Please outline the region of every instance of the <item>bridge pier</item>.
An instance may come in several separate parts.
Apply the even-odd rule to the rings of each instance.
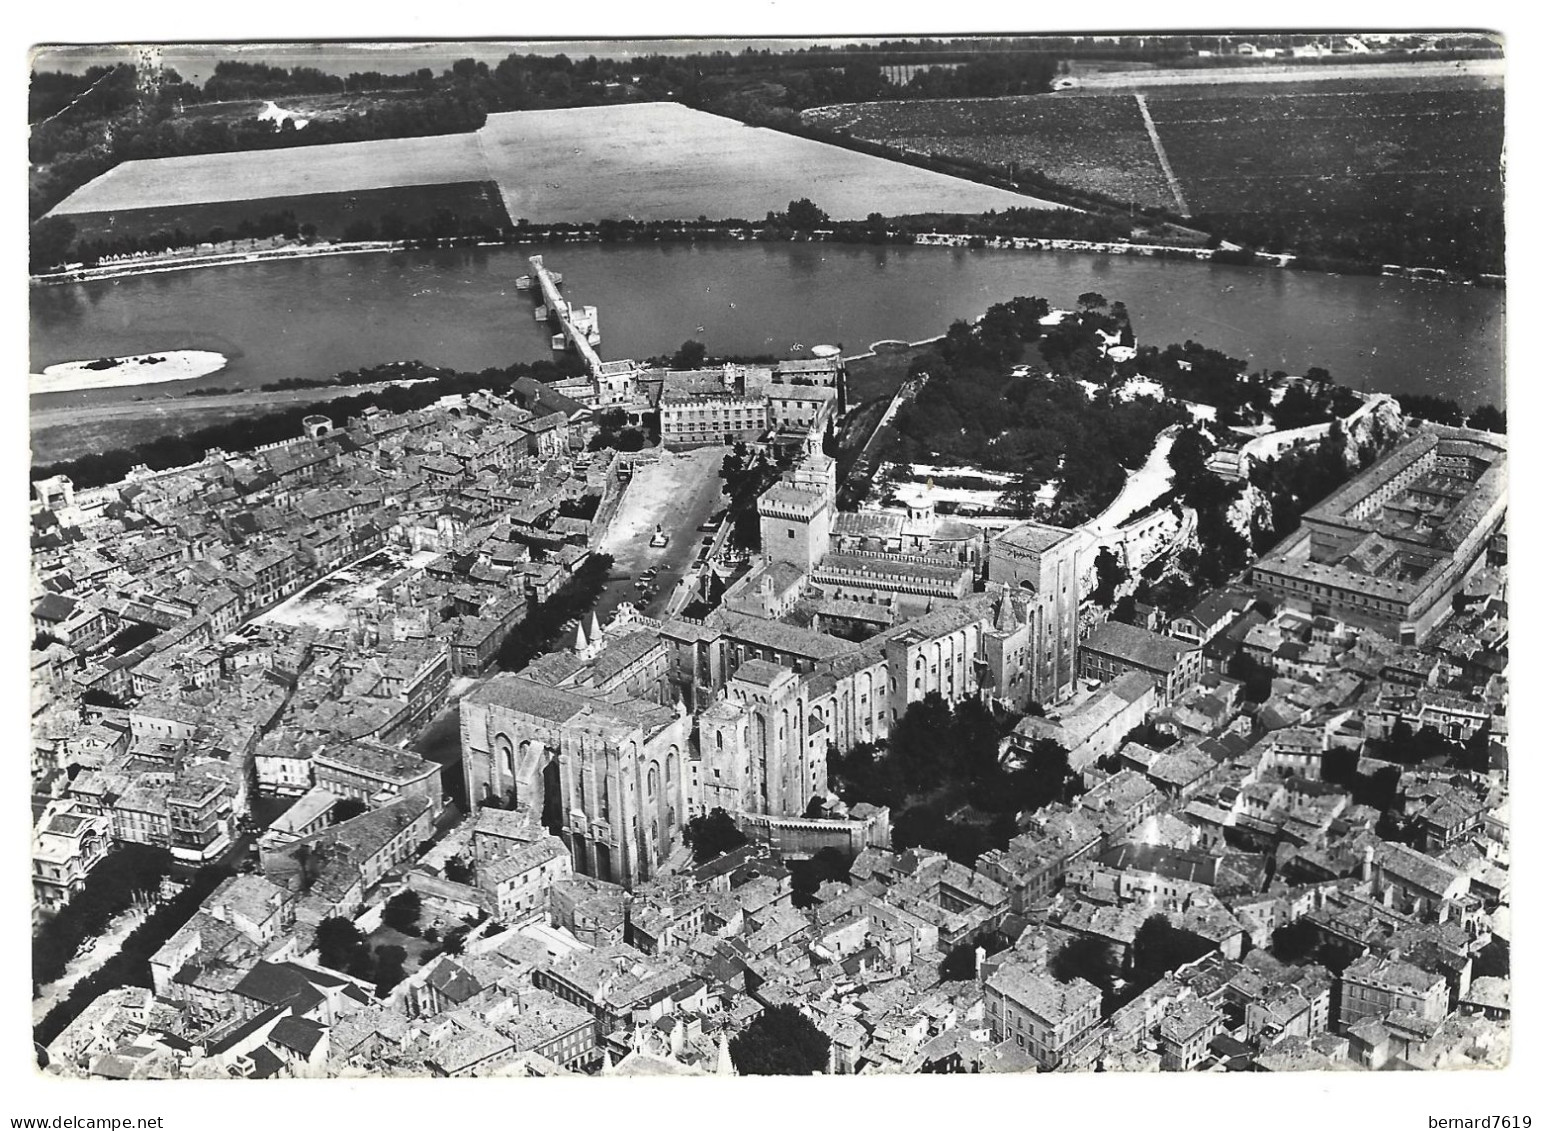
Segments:
[[[560,326],[563,347],[576,350],[580,354],[591,377],[600,376],[602,362],[594,344],[599,337],[597,308],[585,307],[577,311],[561,294],[558,288],[561,277],[546,269],[542,256],[536,255],[529,258],[533,273],[533,283],[539,288],[543,304],[537,311],[537,319],[543,309],[549,318],[554,317]]]

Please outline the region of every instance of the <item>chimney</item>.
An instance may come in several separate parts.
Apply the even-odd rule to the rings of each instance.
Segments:
[[[974,953],[976,968],[976,980],[982,985],[985,977],[984,968],[986,957],[986,950],[981,946],[976,946]]]
[[[1373,878],[1374,849],[1372,844],[1366,844],[1362,850],[1361,879],[1365,882],[1371,882]]]

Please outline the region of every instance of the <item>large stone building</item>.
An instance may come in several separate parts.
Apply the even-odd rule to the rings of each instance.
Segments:
[[[1109,620],[1097,626],[1080,642],[1079,661],[1082,678],[1108,682],[1128,672],[1143,672],[1155,680],[1158,704],[1165,705],[1175,701],[1196,684],[1202,672],[1202,650],[1195,645],[1136,626]]]
[[[667,447],[757,441],[768,428],[767,392],[773,375],[768,367],[729,365],[724,368],[688,371],[669,371],[661,374],[661,387],[657,404],[660,418],[660,440]]]
[[[1478,431],[1427,425],[1302,517],[1301,528],[1253,566],[1252,577],[1257,586],[1290,607],[1370,628],[1406,643],[1421,643],[1450,610],[1452,599],[1469,576],[1486,564],[1488,547],[1501,530],[1507,502],[1507,438]]]
[[[615,698],[587,689],[547,686],[520,675],[499,675],[465,696],[460,708],[463,766],[468,797],[475,806],[491,800],[545,814],[570,849],[576,871],[628,886],[651,876],[659,863],[676,847],[687,816],[686,763],[690,755],[691,719],[687,712],[639,699]]]
[[[994,1041],[1013,1042],[1046,1069],[1054,1069],[1086,1043],[1100,1016],[1101,991],[1078,977],[1065,984],[1018,961],[1010,960],[996,965],[983,980],[986,1015]]]
[[[633,616],[605,631],[592,624],[576,652],[543,657],[521,675],[496,677],[461,701],[462,743],[467,793],[473,805],[515,805],[537,813],[570,847],[576,872],[629,887],[649,877],[678,844],[685,822],[716,807],[746,817],[796,818],[828,790],[827,751],[883,739],[910,705],[936,693],[952,704],[982,693],[1016,709],[1059,700],[1073,682],[1080,537],[1045,527],[1010,537],[1004,584],[974,592],[980,539],[966,533],[945,544],[831,553],[835,514],[835,464],[810,441],[797,465],[757,500],[764,557],[704,620],[676,616],[661,623]],[[850,624],[871,608],[873,633],[849,639],[807,626],[820,611],[834,609]]]
[[[745,664],[761,660],[798,676],[796,698],[805,733],[820,729],[839,748],[883,737],[908,705],[936,691],[951,703],[980,691],[981,641],[991,616],[989,596],[973,595],[856,643],[790,624],[719,612],[700,622],[677,617],[659,630],[673,652],[669,676],[685,701],[706,707],[722,697]]]
[[[828,554],[835,513],[835,463],[820,451],[809,454],[790,472],[761,495],[757,502],[763,552],[771,562],[787,562],[806,572],[812,571]]]
[[[773,431],[778,442],[821,439],[825,431],[844,410],[844,364],[838,354],[777,363],[776,367],[728,364],[720,368],[645,372],[637,380],[642,387],[656,390],[661,443],[667,447],[758,441]]]
[[[75,801],[62,800],[49,803],[34,833],[32,850],[34,910],[50,914],[58,911],[85,885],[88,874],[106,855],[112,843],[111,822],[107,817],[90,811]]]
[[[428,804],[432,816],[436,818],[443,807],[443,791],[440,766],[413,753],[366,739],[323,748],[316,751],[311,759],[315,783],[340,796],[360,800],[371,808],[377,808],[398,796],[415,796]]]
[[[1077,620],[1084,555],[1090,552],[1091,539],[1084,533],[1026,521],[1003,532],[988,544],[987,576],[992,585],[1003,588],[1011,597],[997,621],[998,640],[992,647],[991,664],[1003,673],[996,694],[1018,709],[1030,700],[1048,704],[1062,697],[1073,685],[1076,675]]]

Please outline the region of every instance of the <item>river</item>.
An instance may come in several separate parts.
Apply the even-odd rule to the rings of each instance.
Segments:
[[[1456,398],[1469,407],[1503,400],[1504,291],[1402,280],[1088,254],[803,243],[669,243],[486,248],[327,257],[184,271],[31,289],[31,371],[61,361],[179,349],[218,349],[232,361],[213,377],[166,387],[59,394],[35,399],[36,407],[175,395],[197,388],[256,386],[288,377],[318,378],[380,362],[413,359],[469,371],[549,356],[549,331],[533,322],[531,298],[513,287],[534,251],[565,277],[564,291],[574,303],[598,306],[605,358],[644,357],[671,352],[686,338],[701,338],[713,353],[790,355],[819,343],[839,343],[856,353],[878,339],[923,339],[1016,294],[1038,295],[1066,307],[1090,289],[1127,305],[1142,343],[1159,345],[1193,339],[1266,368],[1298,373],[1315,364],[1330,369],[1338,382],[1375,391],[1428,393]]]

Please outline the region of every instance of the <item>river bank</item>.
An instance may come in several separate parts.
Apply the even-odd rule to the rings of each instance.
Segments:
[[[261,417],[267,413],[305,405],[323,405],[333,399],[378,392],[399,382],[385,382],[366,385],[203,396],[175,396],[168,394],[142,401],[108,404],[64,405],[33,410],[28,414],[33,464],[44,465],[119,448],[130,448],[169,435],[183,435],[203,428]]]
[[[408,248],[408,241],[363,241],[291,246],[209,254],[190,254],[180,252],[129,258],[94,267],[75,266],[64,270],[33,275],[29,280],[35,284],[52,285],[114,279],[215,267],[329,256],[400,251]]]
[[[198,379],[221,371],[229,361],[222,353],[200,350],[175,350],[167,352],[64,362],[48,366],[42,372],[29,375],[29,392],[33,395],[137,386]]]
[[[253,389],[290,380],[324,381],[391,361],[414,361],[464,373],[552,359],[551,333],[532,319],[533,301],[514,286],[536,252],[567,278],[574,299],[599,308],[608,357],[671,356],[686,339],[702,340],[711,356],[801,356],[811,343],[840,344],[849,358],[878,340],[922,340],[1017,295],[1038,295],[1055,307],[1073,307],[1081,293],[1094,291],[1137,311],[1140,338],[1158,344],[1196,340],[1266,371],[1328,367],[1338,382],[1375,391],[1428,393],[1479,403],[1502,400],[1503,290],[1126,254],[1100,255],[1048,250],[1030,254],[959,246],[728,240],[656,243],[585,241],[328,256],[260,263],[214,276],[193,272],[29,288],[31,371],[80,357],[128,355],[175,347],[219,350],[232,362],[215,376],[168,389]],[[116,404],[161,390],[110,389],[33,398],[33,408]]]
[[[520,229],[500,239],[453,237],[436,241],[418,240],[335,242],[203,255],[181,252],[146,256],[93,267],[79,266],[30,276],[32,284],[58,285],[263,262],[460,247],[493,247],[532,244],[626,244],[720,242],[789,242],[770,228],[684,224],[677,228],[654,229],[643,238],[618,237],[592,226]],[[1468,278],[1444,269],[1393,264],[1336,264],[1325,268],[1294,254],[1256,251],[1227,243],[1219,247],[1029,236],[989,235],[965,232],[885,230],[880,239],[867,229],[825,229],[797,233],[793,241],[847,244],[879,244],[1047,252],[1070,252],[1094,255],[1144,257],[1267,267],[1332,274],[1353,273],[1464,285],[1504,287],[1506,276],[1484,275]]]

